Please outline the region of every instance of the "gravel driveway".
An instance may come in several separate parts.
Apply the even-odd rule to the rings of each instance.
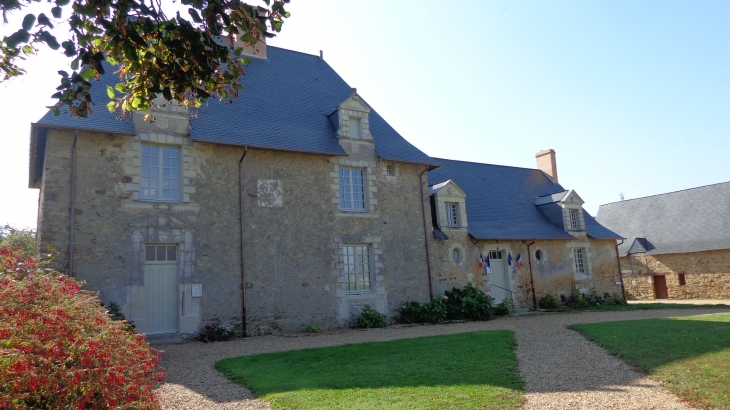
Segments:
[[[212,367],[214,363],[223,358],[262,353],[375,341],[381,341],[483,330],[509,329],[515,331],[518,344],[517,354],[521,374],[526,382],[526,409],[690,409],[655,381],[638,373],[591,342],[564,327],[571,324],[694,315],[725,312],[729,309],[640,310],[639,311],[544,314],[536,316],[502,318],[487,322],[473,322],[443,325],[395,326],[384,329],[352,330],[313,335],[266,336],[228,342],[204,344],[196,342],[173,345],[160,345],[155,347],[164,351],[161,364],[167,369],[169,380],[156,391],[165,409],[270,409],[266,402],[254,399],[248,390],[227,380]]]

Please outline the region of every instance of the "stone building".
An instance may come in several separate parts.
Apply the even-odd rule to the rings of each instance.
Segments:
[[[512,297],[517,305],[530,306],[546,294],[564,298],[569,296],[574,287],[584,292],[594,290],[600,294],[620,292],[615,243],[621,237],[602,226],[582,208],[583,201],[574,190],[566,190],[558,183],[555,151],[548,150],[537,153],[538,169],[531,169],[439,159],[434,159],[444,166],[429,172],[429,179],[434,231],[434,288],[440,292],[468,281],[490,292],[497,302]]]
[[[638,299],[730,299],[730,182],[726,182],[669,193],[601,205],[597,217],[598,221],[628,239],[619,246],[621,267],[627,292]]]
[[[442,174],[427,174],[448,161],[433,160],[403,138],[320,57],[264,45],[258,48],[241,81],[245,88],[237,101],[214,102],[191,112],[173,105],[124,117],[98,109],[88,118],[72,118],[67,112],[56,118],[49,113],[31,127],[30,187],[39,189],[38,251],[53,247],[59,254],[52,260],[56,268],[86,282],[86,288],[98,291],[103,303],[116,302],[140,330],[149,334],[194,333],[206,322],[216,320],[241,325],[247,335],[299,330],[317,321],[327,328],[350,325],[366,304],[394,319],[405,301],[425,302],[448,285],[463,286],[470,281],[488,286],[479,272],[471,276],[447,268],[442,256],[453,243],[464,252],[460,270],[474,263],[470,231],[440,230],[455,237],[446,241],[433,239],[428,180]],[[534,250],[544,252],[545,268],[536,267],[536,286],[548,283],[555,268],[563,275],[561,284],[541,291],[567,289],[572,264],[570,243],[584,243],[585,277],[575,277],[580,286],[601,286],[595,279],[604,276],[604,253],[591,236],[591,218],[584,217],[588,230],[577,229],[573,235],[555,226],[558,240],[541,245],[544,235],[477,237],[486,250],[518,252],[522,238],[539,240]],[[98,105],[107,100],[106,87],[115,77],[105,75],[92,89],[92,98]],[[470,198],[480,198],[467,180],[461,208],[472,213]],[[543,186],[528,195],[552,194],[563,189],[544,178]],[[520,268],[509,288],[524,293],[524,268]],[[482,221],[478,218],[469,221],[477,229]],[[569,207],[562,197],[556,205]],[[435,198],[446,200],[446,190]]]

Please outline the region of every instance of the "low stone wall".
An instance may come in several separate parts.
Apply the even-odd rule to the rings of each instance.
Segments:
[[[655,299],[654,276],[664,276],[666,281],[669,299],[726,299],[730,297],[730,249],[682,254],[652,255],[637,254],[621,258],[621,263],[626,291],[639,300]],[[680,275],[684,275],[684,285],[680,284]]]

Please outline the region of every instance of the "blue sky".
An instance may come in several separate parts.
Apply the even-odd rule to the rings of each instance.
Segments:
[[[560,183],[580,193],[589,212],[595,215],[599,205],[619,200],[620,191],[628,199],[726,181],[730,181],[730,60],[730,2],[628,1],[466,1],[454,3],[423,1],[346,1],[292,0],[291,15],[280,35],[269,44],[313,54],[323,50],[325,60],[405,138],[431,156],[523,167],[535,167],[534,153],[547,148],[556,149]],[[46,49],[28,62],[29,76],[0,84],[0,111],[3,121],[1,163],[5,172],[0,209],[0,225],[35,226],[38,190],[27,189],[28,125],[42,116],[58,81],[55,72],[68,64]],[[0,36],[15,31],[19,15],[11,27],[0,26]]]

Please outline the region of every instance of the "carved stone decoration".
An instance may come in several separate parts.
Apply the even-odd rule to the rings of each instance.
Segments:
[[[279,180],[258,180],[257,189],[258,205],[264,207],[283,207],[283,183]]]

